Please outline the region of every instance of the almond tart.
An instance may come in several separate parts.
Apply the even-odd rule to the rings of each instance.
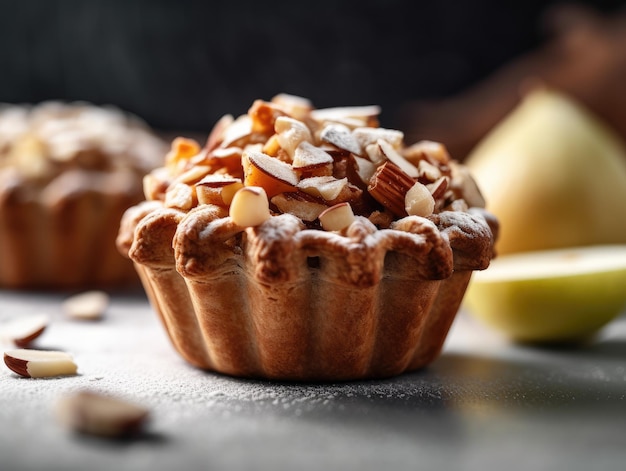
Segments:
[[[99,107],[86,103],[47,102],[35,105],[0,105],[0,261],[0,286],[4,288],[69,290],[93,287],[122,287],[131,283],[140,288],[139,280],[130,260],[119,255],[115,243],[120,219],[125,210],[143,200],[142,177],[161,163],[168,144],[158,137],[138,118],[114,108]]]
[[[497,221],[484,208],[484,200],[467,170],[450,157],[442,144],[425,140],[407,147],[400,131],[378,127],[379,106],[366,106],[317,109],[305,98],[282,94],[268,101],[256,100],[247,113],[236,118],[228,114],[217,122],[204,146],[193,140],[176,137],[162,167],[147,174],[144,180],[145,201],[125,211],[117,241],[119,250],[133,260],[151,302],[179,355],[196,367],[233,376],[293,381],[333,381],[389,377],[426,366],[438,357],[474,270],[486,269],[494,255]]]

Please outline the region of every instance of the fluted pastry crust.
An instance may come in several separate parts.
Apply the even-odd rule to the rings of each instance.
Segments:
[[[117,243],[130,254],[148,288],[149,297],[165,325],[175,347],[187,361],[198,367],[232,375],[288,380],[342,380],[391,376],[423,367],[437,357],[461,301],[472,270],[485,268],[493,255],[493,231],[481,209],[466,213],[440,213],[434,220],[413,216],[396,221],[391,229],[379,230],[364,218],[358,218],[344,234],[305,229],[299,218],[286,214],[275,216],[256,228],[239,228],[218,206],[202,205],[187,213],[169,208],[156,208],[153,201],[127,215]]]
[[[120,255],[115,245],[120,220],[125,210],[143,199],[142,179],[144,174],[159,164],[165,145],[139,121],[121,112],[85,104],[48,103],[31,107],[13,105],[0,107],[0,261],[0,287],[30,289],[84,289],[90,287],[118,287],[138,284],[137,275],[131,263]]]
[[[491,261],[498,222],[483,209],[485,200],[465,167],[452,160],[443,144],[424,141],[406,147],[402,132],[378,127],[377,106],[316,109],[305,99],[280,94],[268,102],[256,100],[245,116],[224,116],[213,128],[204,147],[191,139],[175,138],[162,166],[146,176],[143,186],[147,201],[125,212],[117,242],[120,250],[134,261],[149,297],[177,350],[187,361],[198,367],[236,376],[303,381],[326,381],[387,377],[423,367],[438,357],[473,271],[486,268]]]

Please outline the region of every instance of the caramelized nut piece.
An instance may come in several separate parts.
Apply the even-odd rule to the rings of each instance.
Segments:
[[[181,137],[177,137],[172,142],[170,151],[167,153],[165,158],[167,167],[173,172],[178,173],[180,164],[196,155],[200,152],[200,145],[195,140]]]
[[[90,320],[97,320],[102,318],[109,305],[110,299],[108,294],[102,291],[94,290],[84,292],[67,298],[62,304],[62,309],[68,317],[75,319]]]
[[[255,100],[248,113],[252,120],[252,131],[270,135],[273,133],[275,120],[280,116],[285,116],[285,113],[276,104],[257,99],[259,100]]]
[[[270,198],[279,193],[291,191],[295,191],[295,187],[298,182],[298,177],[292,166],[277,159],[257,151],[247,150],[243,154],[242,161],[244,168],[244,184],[247,186],[256,186],[263,187]]]
[[[4,354],[4,361],[7,367],[19,375],[24,377],[35,378],[74,375],[77,371],[77,367],[70,354],[60,351],[49,351],[26,349],[7,350]]]
[[[263,153],[273,157],[276,157],[279,153],[281,149],[280,145],[278,141],[278,134],[274,134],[266,141],[261,150]]]
[[[74,431],[98,436],[114,438],[134,435],[140,432],[149,418],[149,409],[124,399],[90,391],[80,391],[61,398],[57,405],[56,412],[58,420],[65,426]]]
[[[246,227],[251,227],[258,226],[271,217],[269,209],[269,204],[268,197],[265,191],[262,187],[254,187],[251,186],[242,188],[236,192],[231,203],[229,213],[233,222],[239,226]]]
[[[349,203],[340,203],[327,209],[320,214],[319,217],[320,222],[323,228],[328,231],[340,231],[350,226],[355,219],[355,216]]]
[[[28,315],[16,317],[8,321],[3,322],[0,326],[0,341],[13,344],[18,347],[23,348],[27,347],[28,345],[42,334],[48,325],[50,320],[48,315],[44,314],[37,314],[35,315]]]
[[[422,183],[416,182],[407,192],[405,196],[405,207],[407,215],[412,215],[425,217],[429,216],[433,213],[435,205],[434,199],[429,189],[424,185]]]

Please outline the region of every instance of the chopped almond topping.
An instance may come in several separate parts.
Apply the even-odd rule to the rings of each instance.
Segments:
[[[272,212],[295,214],[310,227],[321,227],[331,230],[342,230],[356,215],[365,217],[381,228],[390,227],[392,220],[410,215],[428,216],[434,212],[485,205],[480,192],[465,167],[452,160],[443,144],[424,140],[407,147],[403,144],[404,134],[400,131],[378,127],[379,107],[373,106],[314,109],[310,100],[280,93],[270,101],[256,100],[246,114],[235,119],[230,115],[225,115],[212,130],[205,148],[201,150],[195,141],[180,139],[174,141],[165,169],[157,169],[143,180],[147,199],[162,199],[167,206],[187,211],[197,204],[211,204],[230,209],[232,220],[245,227],[261,224]]]
[[[181,137],[178,137],[173,140],[171,148],[165,158],[166,164],[173,172],[177,170],[179,165],[194,156],[200,152],[200,146],[195,140]]]
[[[251,128],[252,132],[257,132],[270,135],[274,130],[274,124],[276,119],[280,116],[285,116],[285,114],[279,107],[272,103],[266,102],[262,100],[255,100],[251,108],[249,109],[248,114],[251,118],[252,122]]]

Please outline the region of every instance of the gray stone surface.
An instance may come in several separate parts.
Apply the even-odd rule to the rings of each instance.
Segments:
[[[607,327],[592,344],[576,349],[542,349],[511,345],[461,312],[448,338],[442,356],[427,369],[388,380],[327,384],[292,384],[236,379],[197,370],[178,358],[144,296],[115,295],[105,318],[100,323],[71,321],[60,312],[60,295],[0,292],[0,319],[31,312],[48,312],[52,317],[51,326],[38,341],[36,346],[71,351],[79,367],[79,376],[53,379],[23,379],[1,365],[0,372],[0,470],[173,470],[177,469],[238,470],[378,470],[382,469],[493,470],[626,470],[626,318],[620,318]],[[55,405],[61,395],[86,387],[118,395],[150,407],[152,418],[144,435],[128,441],[112,441],[73,434],[61,427],[54,414]]]

